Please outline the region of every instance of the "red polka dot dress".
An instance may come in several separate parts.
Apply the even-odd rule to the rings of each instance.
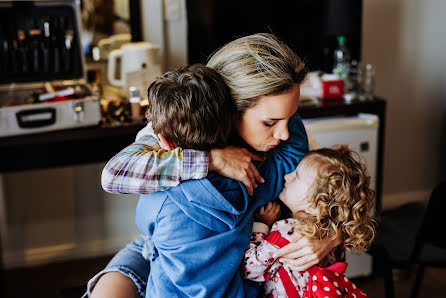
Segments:
[[[343,250],[338,248],[332,250],[324,260],[318,265],[323,266],[332,265],[326,268],[315,266],[303,272],[298,272],[294,271],[285,264],[282,264],[272,257],[273,253],[287,244],[297,239],[295,228],[299,221],[291,218],[275,222],[268,236],[267,226],[263,232],[257,231],[255,223],[250,244],[242,263],[241,270],[244,277],[254,281],[262,282],[263,288],[263,296],[268,298],[295,297],[359,297],[368,297],[365,293],[358,288],[349,280],[343,275],[348,263],[342,262],[344,258]]]
[[[366,294],[353,283],[343,274],[347,267],[347,262],[337,262],[330,266],[325,268],[314,266],[308,269],[310,275],[310,279],[307,285],[304,296],[306,298],[325,298],[350,297],[355,298],[368,297],[368,295]]]

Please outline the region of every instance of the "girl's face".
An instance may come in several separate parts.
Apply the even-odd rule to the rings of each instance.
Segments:
[[[284,187],[282,191],[279,195],[279,199],[291,210],[293,214],[299,211],[304,211],[311,214],[315,214],[316,210],[309,200],[309,194],[312,185],[317,175],[316,167],[310,163],[304,158],[298,165],[295,171],[285,175],[285,182]]]
[[[239,135],[245,142],[255,150],[265,152],[277,146],[283,140],[287,140],[289,136],[288,127],[288,122],[291,116],[297,111],[300,95],[300,84],[296,84],[288,90],[278,95],[274,95],[261,97],[255,106],[248,109],[237,123],[236,127]]]

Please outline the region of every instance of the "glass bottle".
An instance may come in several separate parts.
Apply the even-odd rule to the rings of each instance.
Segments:
[[[339,77],[339,78],[346,79],[349,73],[350,63],[350,59],[351,59],[349,51],[345,43],[346,39],[344,36],[338,36],[337,41],[338,39],[338,46],[334,51],[334,58],[333,71],[331,71]]]

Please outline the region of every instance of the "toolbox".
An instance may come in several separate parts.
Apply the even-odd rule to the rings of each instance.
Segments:
[[[85,59],[82,49],[81,41],[80,0],[67,0],[47,1],[43,0],[25,1],[8,1],[0,0],[0,137],[37,133],[88,126],[95,126],[100,124],[101,118],[100,99],[93,95],[86,82],[86,75]]]

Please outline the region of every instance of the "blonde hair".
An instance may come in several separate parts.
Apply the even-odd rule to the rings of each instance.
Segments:
[[[370,187],[370,178],[367,174],[365,166],[354,158],[357,154],[346,146],[341,146],[335,149],[325,148],[311,151],[302,158],[311,166],[317,168],[317,174],[309,194],[310,202],[317,210],[317,215],[310,215],[302,211],[295,213],[295,218],[301,220],[298,229],[306,236],[321,239],[329,238],[334,239],[341,235],[346,249],[358,252],[366,251],[375,236],[375,221],[372,216],[374,204],[374,192]]]
[[[294,84],[298,84],[302,83],[308,73],[308,69],[298,56],[284,43],[272,34],[260,33],[239,38],[227,44],[215,52],[207,62],[207,66],[216,70],[221,74],[224,80],[229,87],[239,115],[243,115],[246,110],[254,105],[258,102],[259,98],[266,95],[279,94],[291,88]]]

